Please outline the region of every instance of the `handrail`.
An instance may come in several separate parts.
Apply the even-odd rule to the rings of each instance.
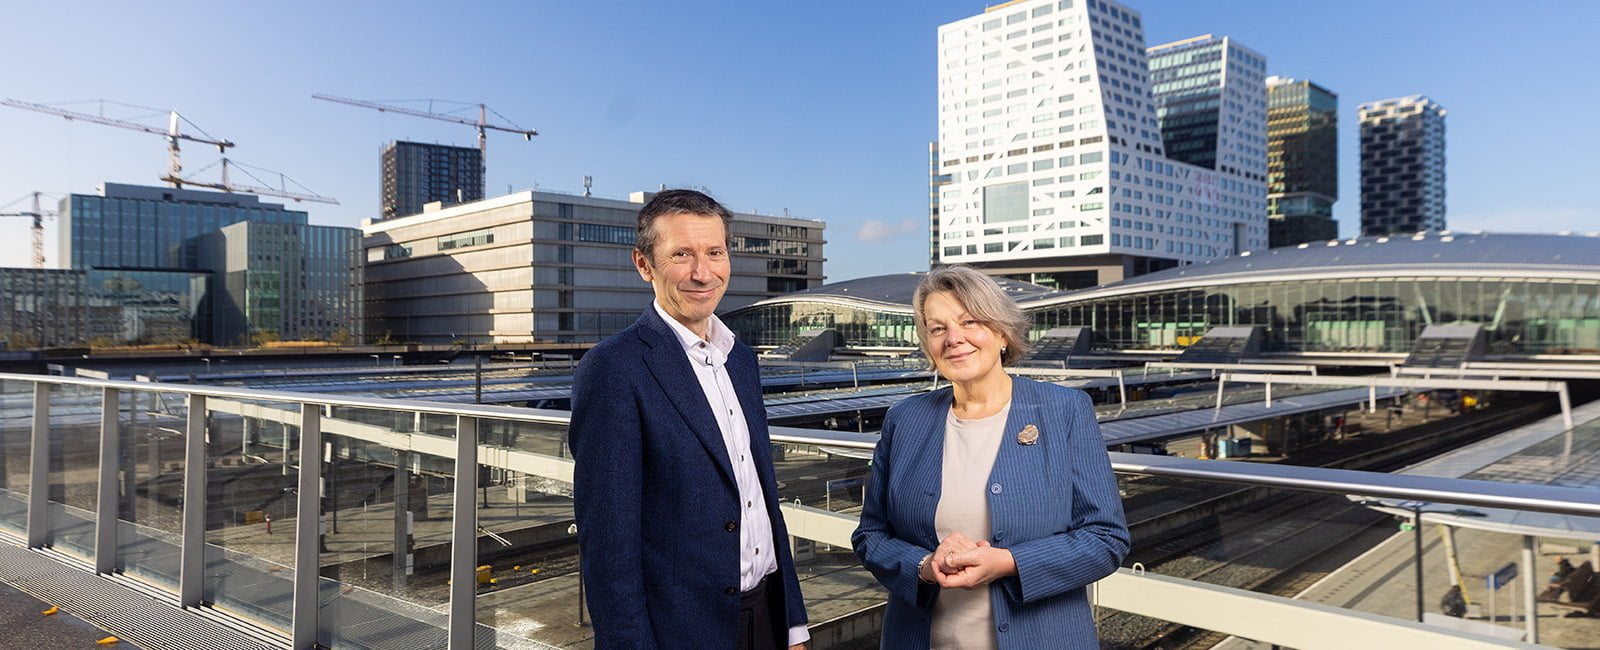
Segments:
[[[1266,463],[1197,459],[1110,451],[1112,469],[1118,473],[1363,496],[1439,502],[1580,516],[1600,516],[1600,490],[1408,475]],[[871,434],[773,427],[771,433],[772,442],[870,450],[876,446],[877,435]]]
[[[475,404],[456,404],[412,399],[340,396],[318,393],[165,383],[94,379],[8,373],[0,373],[0,381],[18,381],[164,393],[180,393],[241,400],[271,401],[386,410],[400,409],[438,415],[469,416],[547,424],[567,424],[570,418],[567,411]]]
[[[1385,498],[1408,499],[1569,515],[1600,517],[1600,490],[1393,474],[1277,464],[1193,459],[1111,451],[1112,469],[1120,473]],[[0,380],[6,380],[144,391],[183,393],[230,399],[288,402],[390,410],[400,409],[442,415],[477,417],[561,425],[569,423],[568,412],[488,405],[454,404],[405,399],[336,396],[294,392],[0,373]],[[772,442],[870,450],[876,447],[877,435],[786,427],[770,428]]]

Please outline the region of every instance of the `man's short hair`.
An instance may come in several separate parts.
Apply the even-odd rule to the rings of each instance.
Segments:
[[[653,249],[657,236],[653,226],[656,218],[665,215],[682,213],[721,218],[727,242],[731,244],[731,227],[732,213],[711,197],[699,191],[684,189],[671,189],[655,194],[641,209],[637,216],[636,249],[653,265]]]

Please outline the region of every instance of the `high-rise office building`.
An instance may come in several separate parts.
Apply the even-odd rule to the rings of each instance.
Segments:
[[[931,142],[929,146],[929,267],[939,266],[940,226],[940,215],[939,200],[941,189],[951,181],[951,175],[940,172],[939,165],[938,142]]]
[[[1338,228],[1333,216],[1333,205],[1337,198],[1337,94],[1309,81],[1269,76],[1268,81],[1268,206],[1270,246],[1277,247],[1338,238]]]
[[[275,340],[324,340],[342,343],[362,343],[364,330],[361,276],[361,231],[357,228],[241,221],[200,237],[196,244],[198,263],[214,277],[211,341],[226,345],[244,345]]]
[[[651,302],[652,292],[631,264],[638,211],[652,194],[637,191],[627,200],[525,191],[458,206],[431,206],[423,214],[364,224],[366,331],[369,338],[428,343],[450,342],[495,343],[597,341],[630,325]],[[730,228],[732,272],[720,309],[727,311],[764,299],[820,286],[824,278],[824,221],[734,212]]]
[[[484,199],[484,165],[480,149],[402,141],[396,141],[385,146],[381,153],[382,180],[380,212],[382,220],[421,213],[427,203],[440,202],[446,205],[476,201]]]
[[[1065,288],[1098,285],[1154,270],[1266,248],[1264,93],[1249,94],[1264,83],[1265,59],[1228,43],[1227,74],[1210,83],[1220,84],[1232,115],[1253,122],[1226,122],[1226,142],[1218,138],[1216,170],[1167,157],[1150,75],[1140,14],[1118,3],[1099,0],[1027,0],[994,6],[984,13],[941,26],[938,35],[939,173],[950,178],[938,191],[939,263],[967,263],[996,275]]]
[[[1359,108],[1361,155],[1361,228],[1363,236],[1442,230],[1446,229],[1445,178],[1445,108],[1421,94],[1361,104]]]
[[[1264,183],[1267,151],[1266,122],[1265,57],[1245,47],[1230,37],[1209,34],[1148,48],[1149,69],[1165,153],[1170,158]]]
[[[192,252],[187,246],[193,239],[227,225],[243,221],[306,224],[308,213],[265,202],[255,195],[104,183],[97,195],[73,194],[62,199],[59,206],[59,258],[64,268],[79,269],[100,268],[195,269]]]

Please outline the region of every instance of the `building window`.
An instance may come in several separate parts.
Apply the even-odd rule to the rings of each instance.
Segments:
[[[983,191],[983,217],[985,223],[996,223],[1027,219],[1028,193],[1028,184],[1024,181],[986,186]]]
[[[637,231],[635,227],[614,226],[595,224],[579,224],[577,235],[578,241],[601,243],[619,244],[631,246],[636,244]]]
[[[412,257],[413,250],[411,246],[402,244],[394,244],[384,248],[384,259],[400,259]]]
[[[470,232],[438,237],[438,250],[442,251],[488,244],[494,242],[493,231],[485,230]]]

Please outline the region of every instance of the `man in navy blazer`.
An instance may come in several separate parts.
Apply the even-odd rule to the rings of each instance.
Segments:
[[[601,342],[584,356],[575,376],[569,443],[575,457],[574,494],[581,562],[598,648],[695,648],[762,649],[805,646],[809,638],[804,607],[780,512],[756,358],[713,314],[730,278],[728,225],[732,214],[710,197],[687,189],[660,192],[640,210],[633,261],[642,278],[652,284],[656,300],[633,325]]]

